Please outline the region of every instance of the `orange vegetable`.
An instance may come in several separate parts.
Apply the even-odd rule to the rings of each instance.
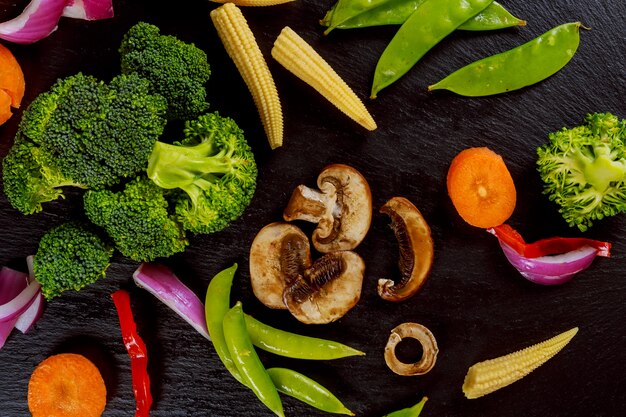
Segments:
[[[468,223],[476,227],[487,228],[498,226],[505,222],[512,214],[516,203],[516,190],[511,176],[501,156],[486,148],[470,148],[463,151],[454,158],[448,172],[447,181],[448,194],[460,216]]]
[[[32,374],[28,388],[28,404],[32,417],[100,417],[104,410],[106,402],[106,387],[99,371],[96,366],[83,356],[76,354],[65,353],[52,356],[41,362]]]
[[[7,48],[0,44],[0,125],[10,118],[12,114],[11,107],[15,108],[19,108],[25,91],[25,82],[23,73],[19,64],[13,55]]]

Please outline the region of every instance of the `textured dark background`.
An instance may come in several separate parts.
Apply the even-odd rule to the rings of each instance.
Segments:
[[[491,33],[454,33],[429,53],[408,75],[367,104],[380,128],[372,133],[365,132],[270,58],[269,65],[276,79],[285,114],[285,146],[271,153],[247,89],[219,41],[207,14],[215,5],[199,0],[168,2],[115,0],[116,19],[92,23],[63,19],[56,33],[33,46],[9,46],[23,66],[27,82],[24,107],[58,78],[82,71],[108,80],[119,71],[117,48],[124,32],[139,19],[160,25],[162,31],[196,43],[208,53],[213,72],[208,88],[212,108],[237,120],[247,133],[260,167],[258,190],[246,214],[222,233],[194,237],[188,251],[165,261],[201,298],[212,275],[236,261],[241,265],[234,287],[233,300],[242,299],[247,311],[276,326],[306,334],[336,339],[366,351],[368,356],[313,364],[261,354],[265,365],[296,368],[326,385],[359,416],[374,417],[413,404],[426,394],[430,399],[423,416],[580,416],[613,417],[626,415],[626,326],[625,215],[599,222],[586,235],[613,242],[613,258],[597,260],[589,269],[562,287],[540,287],[524,281],[506,261],[493,237],[462,222],[451,205],[445,191],[445,177],[450,160],[463,148],[486,145],[504,156],[518,189],[518,204],[510,222],[530,240],[556,235],[578,235],[560,217],[555,206],[544,197],[535,167],[535,148],[546,141],[547,132],[579,123],[587,112],[610,111],[626,118],[626,6],[622,0],[502,0],[509,10],[530,22],[527,27]],[[416,204],[430,222],[436,246],[435,264],[428,282],[417,296],[401,304],[384,303],[376,294],[376,279],[394,274],[397,247],[386,217],[376,213],[369,235],[357,250],[368,263],[361,302],[337,323],[321,326],[302,326],[286,312],[266,309],[251,294],[247,265],[248,249],[259,228],[279,219],[292,189],[301,182],[312,186],[321,167],[334,161],[354,165],[369,180],[377,208],[393,195],[406,196]],[[210,344],[148,293],[133,286],[131,276],[137,264],[116,255],[106,279],[78,293],[68,293],[50,303],[36,327],[26,336],[15,331],[0,353],[0,417],[29,416],[26,401],[28,379],[36,364],[51,354],[70,351],[84,353],[100,367],[107,384],[109,401],[104,416],[131,416],[134,412],[129,360],[121,341],[116,314],[108,294],[121,287],[130,289],[139,330],[149,346],[155,416],[270,416],[268,411],[224,370]],[[470,61],[522,44],[558,24],[581,19],[592,31],[583,31],[580,49],[563,71],[536,86],[498,97],[475,99],[425,92],[427,86]],[[291,4],[243,11],[267,57],[282,26],[290,25],[315,47],[362,97],[367,97],[376,60],[394,33],[394,27],[334,32],[326,38],[317,22],[334,0],[299,0]],[[577,325],[581,331],[559,355],[520,382],[479,400],[465,400],[460,387],[470,364],[507,353],[545,339]],[[25,268],[23,258],[36,250],[38,240],[47,228],[81,214],[79,193],[68,191],[68,198],[46,206],[46,212],[24,218],[0,196],[0,263]],[[382,354],[390,329],[404,321],[417,321],[429,327],[437,337],[440,353],[436,367],[426,377],[398,377],[385,366]],[[0,155],[7,154],[20,118],[19,113],[0,129]],[[287,415],[325,415],[286,397],[284,401]],[[27,0],[0,0],[0,18],[16,16]]]

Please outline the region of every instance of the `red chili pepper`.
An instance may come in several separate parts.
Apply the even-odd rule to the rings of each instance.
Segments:
[[[150,381],[147,369],[147,365],[148,359],[146,345],[138,334],[132,313],[129,294],[123,290],[119,290],[111,295],[118,313],[123,341],[131,359],[132,384],[136,401],[136,410],[135,417],[148,417],[152,402],[152,398],[150,390]]]
[[[487,230],[496,236],[519,254],[527,258],[536,258],[544,256],[562,254],[588,246],[595,248],[598,256],[610,257],[611,243],[584,238],[571,238],[555,237],[540,240],[530,244],[527,244],[519,233],[510,226],[505,224]]]

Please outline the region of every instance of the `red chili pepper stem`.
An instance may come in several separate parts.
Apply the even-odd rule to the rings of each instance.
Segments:
[[[136,410],[135,417],[149,417],[149,413],[152,402],[152,398],[150,390],[150,379],[147,370],[147,365],[148,359],[146,346],[137,332],[136,324],[134,320],[131,308],[129,293],[123,290],[119,290],[111,295],[118,314],[123,341],[131,360],[132,383],[134,393],[136,400]]]

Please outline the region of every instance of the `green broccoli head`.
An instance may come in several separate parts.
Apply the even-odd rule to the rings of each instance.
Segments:
[[[105,276],[105,272],[109,265],[113,250],[99,236],[86,226],[73,222],[69,222],[50,229],[41,239],[35,256],[33,265],[35,277],[42,287],[42,292],[46,299],[54,298],[67,290],[79,290]]]
[[[18,133],[13,146],[3,162],[3,187],[8,200],[12,206],[24,214],[33,214],[42,210],[42,204],[56,199],[63,196],[62,191],[60,187],[67,186],[84,187],[61,174],[53,158],[46,152],[31,142],[25,141]]]
[[[42,153],[47,153],[60,173],[74,182],[92,188],[99,188],[117,183],[121,177],[131,177],[143,170],[154,144],[163,131],[166,121],[163,116],[166,109],[166,103],[163,97],[150,94],[149,83],[136,75],[117,76],[108,85],[92,77],[78,74],[58,81],[49,92],[42,94],[34,100],[24,114],[19,130],[24,138],[30,140],[40,147]]]
[[[583,125],[569,129],[565,128],[549,135],[550,143],[538,148],[538,170],[544,182],[544,192],[560,206],[560,211],[570,226],[576,226],[584,232],[594,221],[626,211],[626,122],[609,113],[595,113],[587,116]]]
[[[205,52],[201,50],[192,44],[187,44],[173,36],[160,35],[158,27],[144,22],[140,22],[131,28],[125,36],[120,47],[122,74],[136,73],[150,81],[152,87],[152,91],[165,97],[168,103],[168,119],[173,120],[177,119],[188,120],[194,118],[207,111],[209,106],[206,100],[206,94],[205,85],[210,75],[210,69]]]
[[[201,115],[198,119],[186,123],[184,141],[173,145],[157,142],[149,160],[148,169],[148,176],[160,187],[168,189],[179,189],[184,191],[176,201],[176,212],[185,229],[197,233],[212,233],[223,229],[240,216],[249,204],[256,189],[257,169],[253,154],[244,137],[243,132],[232,119],[222,117],[215,113]]]
[[[157,186],[147,178],[139,177],[127,184],[123,191],[117,192],[108,190],[88,191],[84,197],[84,203],[85,211],[90,221],[104,229],[113,241],[117,249],[125,256],[137,261],[150,261],[158,257],[167,257],[184,250],[188,243],[183,228],[168,211],[168,203],[165,198],[163,189]]]

